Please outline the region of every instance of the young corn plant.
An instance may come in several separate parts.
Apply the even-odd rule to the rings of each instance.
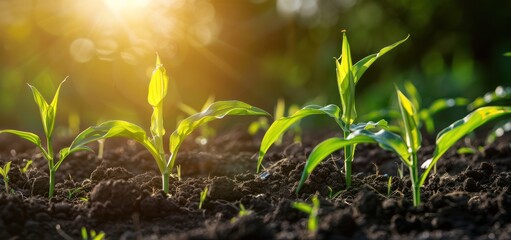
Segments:
[[[32,91],[34,99],[39,109],[45,135],[46,141],[46,149],[42,144],[40,137],[34,133],[16,130],[0,130],[0,133],[9,133],[15,135],[31,142],[40,150],[44,158],[47,160],[49,169],[49,198],[53,197],[55,182],[55,173],[67,156],[74,152],[82,150],[91,150],[85,146],[86,142],[82,142],[76,139],[75,140],[73,146],[61,149],[59,152],[59,159],[55,158],[54,150],[52,142],[52,137],[55,123],[58,99],[61,86],[67,80],[63,80],[59,85],[51,103],[48,103],[37,89],[33,86],[29,85]]]
[[[163,140],[165,133],[163,122],[163,101],[167,93],[168,79],[165,69],[161,63],[158,56],[156,62],[156,67],[153,71],[149,85],[148,98],[148,102],[153,108],[150,131],[152,136],[149,137],[144,129],[132,123],[120,120],[107,121],[95,126],[89,128],[80,133],[75,140],[79,144],[115,137],[124,137],[132,139],[138,142],[148,150],[156,162],[162,177],[162,189],[165,193],[169,193],[169,178],[174,166],[179,149],[185,138],[200,126],[216,119],[221,119],[227,116],[234,115],[263,115],[268,116],[269,114],[263,110],[240,101],[218,101],[211,104],[201,112],[191,115],[180,122],[176,129],[171,135],[169,141],[169,150],[171,154],[167,155],[164,149]],[[75,141],[71,146],[74,147]]]
[[[312,200],[312,204],[308,204],[304,202],[294,202],[292,203],[292,207],[305,213],[309,215],[307,227],[309,232],[316,232],[319,226],[319,221],[318,214],[320,207],[320,202],[317,197],[318,196],[313,196]]]
[[[0,175],[2,176],[4,183],[6,193],[9,193],[9,178],[8,174],[10,170],[11,162],[12,161],[8,161],[4,166],[0,168]]]
[[[421,137],[417,122],[418,122],[419,116],[413,104],[402,92],[396,89],[404,128],[401,136],[388,130],[384,129],[375,132],[367,129],[361,129],[353,132],[346,138],[331,138],[324,141],[316,146],[308,157],[304,170],[296,191],[298,193],[301,188],[308,177],[315,168],[321,161],[334,152],[350,144],[367,143],[377,143],[383,149],[394,152],[407,167],[408,167],[411,181],[413,200],[414,207],[420,205],[420,189],[426,181],[431,170],[436,163],[448,149],[454,145],[457,141],[487,122],[499,117],[511,114],[511,107],[492,106],[479,108],[475,110],[462,119],[460,119],[441,131],[437,136],[436,141],[436,148],[432,157],[423,164],[419,165],[417,152],[421,145]],[[420,175],[419,172],[419,166],[427,169]]]
[[[393,44],[383,48],[377,53],[368,56],[354,64],[352,64],[350,49],[345,30],[343,32],[342,52],[340,58],[335,59],[337,72],[337,80],[341,103],[341,109],[337,105],[331,104],[326,106],[308,105],[297,111],[291,116],[278,119],[274,121],[265,134],[261,143],[256,171],[259,172],[264,157],[269,147],[277,141],[283,133],[295,123],[304,118],[313,115],[327,115],[333,118],[340,127],[345,139],[353,131],[361,128],[363,129],[370,124],[370,127],[386,125],[386,122],[382,121],[375,123],[363,123],[355,124],[357,113],[355,107],[355,88],[357,83],[368,68],[379,58],[408,39],[409,36]],[[346,185],[348,189],[351,184],[351,169],[355,148],[354,144],[344,146],[344,160]]]
[[[433,117],[440,112],[450,108],[457,107],[465,106],[469,104],[469,100],[465,98],[447,98],[437,99],[427,107],[422,108],[422,100],[421,96],[411,81],[405,81],[404,84],[404,88],[410,99],[410,100],[417,109],[420,121],[419,122],[419,127],[425,127],[427,133],[432,134],[435,132],[435,123]],[[400,119],[400,114],[399,110],[391,109],[384,109],[371,112],[362,117],[363,119],[370,120],[387,118],[394,119]],[[398,131],[401,129],[399,126],[389,126],[389,128]]]

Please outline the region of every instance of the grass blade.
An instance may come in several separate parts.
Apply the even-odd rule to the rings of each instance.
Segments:
[[[435,152],[434,153],[431,161],[421,177],[420,185],[423,185],[429,173],[435,164],[443,154],[459,140],[467,134],[472,132],[482,125],[496,118],[504,115],[511,114],[511,107],[484,107],[477,109],[462,119],[455,122],[448,127],[444,129],[437,135]]]
[[[257,172],[259,172],[262,161],[265,155],[268,150],[290,126],[302,119],[309,116],[316,115],[325,114],[335,119],[340,126],[344,126],[339,120],[340,113],[340,109],[335,105],[331,104],[323,107],[322,106],[312,105],[307,106],[297,111],[292,115],[288,117],[284,117],[276,120],[271,125],[266,132],[261,142],[258,159],[257,168]]]

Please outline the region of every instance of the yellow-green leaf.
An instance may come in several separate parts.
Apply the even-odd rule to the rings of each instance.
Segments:
[[[406,38],[386,47],[382,48],[378,53],[370,55],[362,59],[353,65],[353,70],[355,78],[355,84],[356,82],[357,84],[361,77],[370,66],[380,57],[394,48],[407,40],[410,36],[409,34]]]
[[[462,119],[455,122],[443,130],[437,135],[435,151],[431,160],[421,177],[420,185],[423,185],[429,173],[435,164],[446,151],[451,147],[460,139],[469,133],[470,133],[482,125],[498,117],[511,114],[511,107],[501,107],[492,106],[488,107],[482,107],[477,109]]]
[[[261,142],[257,166],[257,172],[259,172],[262,161],[265,155],[268,150],[279,138],[285,131],[295,123],[304,118],[309,116],[316,115],[320,115],[324,114],[329,116],[333,118],[341,127],[344,127],[341,121],[339,121],[340,117],[340,109],[335,105],[331,104],[326,106],[309,105],[297,111],[292,115],[288,117],[284,117],[276,120],[272,123],[266,132]]]
[[[418,128],[419,119],[419,115],[418,115],[414,105],[412,103],[399,89],[396,89],[401,113],[404,126],[404,132],[405,138],[407,145],[411,150],[413,152],[417,152],[421,145],[421,136],[420,132]]]
[[[168,78],[166,74],[166,70],[161,63],[158,55],[155,69],[153,71],[149,85],[148,101],[151,106],[155,107],[159,105],[162,100],[163,100],[167,93],[168,83]]]

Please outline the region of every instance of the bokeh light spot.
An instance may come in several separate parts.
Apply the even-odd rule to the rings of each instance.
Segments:
[[[93,43],[90,39],[84,38],[79,38],[74,40],[71,44],[69,49],[71,55],[74,60],[80,63],[84,63],[90,61],[94,56],[95,51],[95,47],[94,42]]]

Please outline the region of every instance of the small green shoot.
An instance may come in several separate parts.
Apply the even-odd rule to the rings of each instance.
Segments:
[[[390,197],[392,192],[392,176],[390,176],[387,183],[387,197]]]
[[[26,174],[28,171],[30,167],[33,162],[33,160],[28,160],[24,159],[25,165],[23,168],[19,168],[20,173],[22,174]]]
[[[306,117],[314,115],[327,115],[333,118],[340,127],[346,139],[352,131],[359,129],[378,127],[386,127],[386,121],[380,121],[377,123],[361,123],[355,124],[357,113],[355,107],[355,89],[358,82],[367,69],[379,58],[408,39],[409,36],[393,44],[383,48],[377,53],[368,56],[353,64],[351,58],[350,48],[346,34],[343,29],[342,53],[340,57],[335,59],[337,75],[337,83],[340,96],[341,108],[336,105],[331,104],[326,106],[308,105],[297,111],[289,117],[285,117],[275,120],[265,134],[261,142],[256,172],[259,172],[261,167],[263,158],[271,145],[278,141],[282,134],[295,123]],[[356,143],[344,145],[344,165],[346,185],[348,189],[351,185],[351,173],[352,163],[355,151]]]
[[[511,52],[507,52],[503,54],[503,56],[510,57],[511,57]]]
[[[156,162],[162,177],[162,189],[165,193],[169,193],[169,179],[174,166],[179,149],[185,138],[191,134],[194,130],[207,123],[214,120],[221,119],[227,116],[242,115],[270,115],[263,110],[240,101],[219,101],[212,103],[202,111],[192,115],[181,121],[174,132],[170,135],[169,148],[170,154],[167,155],[163,146],[163,138],[166,132],[163,123],[163,101],[167,93],[168,79],[165,69],[161,63],[159,56],[157,56],[156,65],[149,83],[148,102],[153,108],[153,113],[151,119],[150,138],[144,129],[132,123],[120,120],[107,121],[95,126],[88,128],[78,135],[72,145],[73,148],[77,142],[79,144],[115,137],[124,137],[132,139],[144,146],[150,153]]]
[[[208,188],[206,185],[205,188],[200,192],[200,196],[199,207],[197,208],[202,209],[203,203],[205,202],[208,192]]]
[[[328,197],[329,199],[333,199],[339,196],[344,190],[341,190],[337,192],[333,192],[335,191],[329,186],[327,186],[328,192]]]
[[[307,227],[309,232],[315,232],[318,230],[319,226],[319,220],[318,215],[320,207],[320,202],[317,197],[318,196],[313,196],[312,199],[312,204],[308,204],[304,202],[294,202],[292,203],[292,207],[309,215]]]
[[[82,240],[101,240],[105,239],[106,235],[103,231],[102,231],[98,233],[94,230],[89,230],[88,232],[86,227],[82,227],[81,230],[81,234]]]
[[[8,174],[10,170],[11,162],[13,161],[8,161],[4,166],[0,168],[0,174],[3,178],[5,189],[6,193],[9,193],[9,178]]]
[[[511,107],[500,107],[496,106],[479,108],[441,131],[437,136],[436,143],[436,148],[432,158],[423,163],[420,167],[427,168],[420,176],[418,163],[417,152],[421,145],[421,136],[417,126],[417,120],[419,117],[412,103],[402,92],[397,89],[398,96],[404,129],[401,136],[390,131],[384,129],[374,132],[367,129],[362,129],[352,132],[346,139],[338,138],[330,138],[317,145],[312,151],[309,156],[296,191],[299,191],[310,174],[320,162],[332,153],[350,144],[365,143],[378,143],[381,148],[393,152],[399,156],[401,161],[409,168],[410,179],[412,184],[413,204],[417,207],[420,203],[420,187],[423,186],[431,170],[444,153],[460,139],[473,131],[482,125],[494,119],[502,116],[511,114]]]
[[[43,146],[40,137],[33,133],[29,132],[7,129],[9,130],[0,130],[0,133],[10,133],[29,141],[36,145],[36,146],[41,152],[48,163],[49,171],[49,198],[53,197],[54,193],[55,179],[55,173],[67,156],[74,152],[82,150],[91,150],[84,145],[89,142],[82,142],[76,139],[75,140],[72,147],[64,148],[60,150],[57,162],[55,162],[54,150],[53,148],[52,139],[56,116],[57,106],[61,86],[67,80],[63,80],[58,87],[51,103],[48,103],[37,89],[33,86],[29,85],[32,91],[34,99],[39,109],[46,140],[46,150]]]
[[[252,214],[252,211],[250,210],[245,209],[244,205],[241,202],[239,205],[239,211],[237,216],[232,218],[231,221],[231,223],[235,222],[238,219],[242,217],[247,216]]]
[[[78,187],[70,189],[67,190],[67,194],[66,198],[69,200],[72,200],[77,194],[81,193],[83,189],[81,188],[83,187]]]

